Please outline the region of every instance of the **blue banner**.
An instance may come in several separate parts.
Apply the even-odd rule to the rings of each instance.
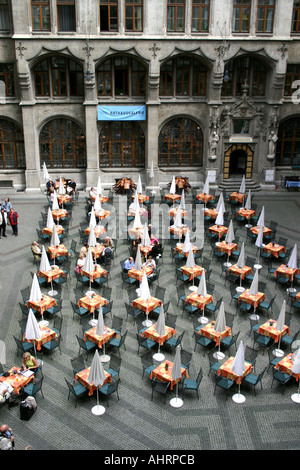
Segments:
[[[142,120],[142,121],[146,120],[146,105],[130,106],[104,106],[98,105],[98,121],[135,121]]]

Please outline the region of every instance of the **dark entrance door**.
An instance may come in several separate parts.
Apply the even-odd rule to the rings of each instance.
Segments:
[[[238,176],[242,175],[246,173],[247,159],[247,153],[245,150],[239,149],[235,149],[230,155],[229,177],[234,176]]]

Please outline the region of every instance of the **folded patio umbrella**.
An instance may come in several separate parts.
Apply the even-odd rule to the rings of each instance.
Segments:
[[[174,223],[174,227],[179,228],[183,227],[182,226],[182,215],[181,210],[178,209],[175,217]]]
[[[100,336],[104,335],[105,331],[104,319],[103,318],[102,306],[100,306],[99,309],[98,320],[96,328],[96,335]]]
[[[90,217],[89,223],[89,227],[92,228],[92,227],[95,228],[97,224],[95,214],[94,206],[92,206]]]
[[[299,378],[300,370],[300,347],[295,355],[295,357],[292,369],[292,373],[297,375],[298,377],[298,389],[297,393],[293,394],[292,397],[291,397],[294,402],[299,403],[300,403],[300,382]]]
[[[135,191],[134,198],[132,208],[131,206],[132,210],[139,211],[140,209],[139,201],[138,197],[138,193],[136,189]]]
[[[263,226],[259,226],[259,231],[256,239],[255,244],[259,249],[262,247],[263,243]]]
[[[46,227],[51,230],[52,230],[54,223],[53,216],[50,208],[49,206],[47,216]]]
[[[29,313],[27,319],[24,337],[28,341],[32,340],[32,341],[36,340],[41,339],[42,335],[42,332],[34,314],[32,310],[33,309],[29,309]],[[33,342],[34,346],[35,355],[36,357],[36,349],[35,342]]]
[[[218,225],[223,225],[224,223],[224,208],[221,204],[220,206],[217,217],[216,216],[215,224]]]
[[[215,331],[220,333],[224,331],[226,327],[226,323],[224,306],[224,302],[222,302],[219,309],[216,320],[214,325],[214,329]]]
[[[52,208],[53,212],[55,210],[59,210],[59,206],[58,202],[57,195],[56,191],[54,189],[54,193],[53,193],[54,195],[52,203]]]
[[[185,237],[185,239],[182,250],[184,253],[190,252],[189,251],[192,247],[190,240],[190,236],[188,231],[187,231]]]
[[[185,196],[184,189],[183,189],[181,194],[181,198],[179,206],[179,209],[185,210]]]
[[[93,208],[95,212],[101,212],[102,210],[102,208],[100,198],[98,193],[97,193]]]
[[[93,260],[92,254],[90,246],[89,247],[87,253],[87,254],[84,261],[83,270],[89,272],[93,272],[95,267]]]
[[[151,245],[151,241],[149,235],[148,226],[145,222],[143,233],[141,239],[141,245],[145,247]]]
[[[197,295],[202,295],[200,296],[205,297],[207,295],[206,280],[205,274],[205,270],[203,268],[202,274],[200,279],[200,283],[199,283],[197,291]]]
[[[249,293],[251,295],[256,295],[258,292],[258,282],[259,272],[256,268],[255,272],[254,277],[252,281],[250,286]]]
[[[89,234],[88,241],[88,246],[91,247],[95,247],[97,245],[97,241],[96,236],[94,231],[94,227],[91,227]]]
[[[105,382],[106,378],[105,372],[99,355],[98,350],[96,350],[93,358],[88,377],[88,380],[89,384],[93,384],[97,389],[97,405],[94,407],[92,409],[93,414],[100,415],[104,413],[105,412],[105,408],[101,405],[99,405],[98,388],[102,386]]]
[[[137,253],[136,251],[136,256],[135,260],[134,267],[136,270],[141,270],[142,268],[142,263],[141,256],[140,247],[138,244]]]
[[[233,226],[233,223],[231,218],[229,225],[228,230],[225,237],[225,242],[228,243],[232,243],[234,241],[235,237]]]
[[[50,179],[49,175],[45,162],[43,164],[43,177],[45,181],[48,181]]]
[[[64,185],[62,181],[62,177],[60,177],[59,184],[58,192],[60,195],[64,195],[66,191],[65,192],[65,188]]]
[[[36,273],[34,273],[32,281],[31,289],[29,299],[29,301],[40,301],[42,298],[42,294],[38,281]]]
[[[156,324],[155,329],[159,335],[160,336],[164,336],[166,333],[165,326],[166,328],[165,321],[165,316],[164,311],[163,304],[161,304],[160,311],[160,313]]]
[[[176,189],[175,176],[173,176],[170,188],[170,194],[174,194],[176,193]]]
[[[141,285],[139,289],[137,289],[139,297],[143,300],[147,301],[147,300],[151,298],[151,294],[150,291],[147,276],[145,271],[142,278],[142,280]]]
[[[285,325],[285,321],[286,307],[286,301],[284,300],[282,304],[281,308],[277,321],[276,329],[282,332]]]
[[[295,244],[289,259],[287,265],[288,267],[293,269],[297,269],[297,244]]]
[[[141,178],[139,174],[138,181],[136,191],[138,194],[142,194],[142,187]]]
[[[39,270],[42,271],[46,271],[46,272],[51,270],[51,268],[49,260],[44,246],[42,246],[42,253],[41,257]]]
[[[265,223],[265,213],[264,206],[263,206],[258,220],[257,222],[257,226],[264,227]]]
[[[142,225],[140,217],[139,210],[137,210],[135,214],[135,217],[133,223],[133,228],[138,228],[142,227]]]
[[[225,209],[225,205],[223,195],[223,194],[221,191],[219,198],[216,208],[216,211],[219,212],[221,205],[223,208],[223,212]]]
[[[56,247],[59,246],[60,242],[57,232],[56,227],[56,225],[53,225],[52,230],[52,234],[50,242],[50,246],[51,245]]]
[[[242,246],[241,248],[239,257],[236,264],[239,268],[243,269],[245,265],[245,253],[244,242],[242,242]]]
[[[195,260],[192,248],[191,246],[190,249],[189,249],[186,263],[186,267],[189,268],[193,268],[195,265]]]
[[[251,191],[249,188],[248,194],[245,205],[245,209],[250,210],[251,210]]]
[[[180,346],[177,346],[171,374],[173,380],[177,381],[176,386],[176,395],[170,402],[171,406],[176,407],[180,407],[184,404],[183,403],[182,399],[178,397],[178,382],[181,378],[181,361]]]
[[[245,176],[243,175],[241,184],[239,189],[239,193],[244,194],[245,194],[246,189]]]
[[[241,403],[245,401],[245,397],[244,396],[240,394],[240,383],[246,367],[245,365],[244,352],[243,342],[241,340],[238,348],[237,353],[233,361],[231,368],[234,373],[240,377],[240,379],[238,385],[239,386],[237,394],[233,395],[232,399],[237,403]]]

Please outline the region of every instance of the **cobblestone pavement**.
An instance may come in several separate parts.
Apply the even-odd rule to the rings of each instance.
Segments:
[[[176,330],[178,335],[185,330],[182,347],[193,353],[189,376],[195,377],[201,366],[204,374],[200,387],[200,399],[193,393],[185,393],[183,406],[179,409],[172,408],[169,403],[175,392],[170,392],[164,404],[164,397],[156,393],[151,401],[151,383],[148,376],[142,377],[141,359],[137,352],[136,325],[131,318],[126,319],[125,303],[128,299],[126,288],[122,287],[119,261],[128,257],[128,240],[119,240],[109,283],[112,290],[113,314],[124,317],[125,325],[123,329],[128,331],[125,347],[121,349],[122,364],[120,374],[119,401],[115,394],[109,398],[109,408],[100,396],[100,402],[107,408],[103,416],[94,416],[90,410],[96,402],[95,396],[80,400],[76,408],[73,396],[68,401],[68,390],[64,379],[73,380],[70,359],[78,354],[78,344],[75,336],[81,329],[78,318],[73,316],[70,300],[74,300],[73,290],[76,285],[75,270],[76,257],[72,257],[71,278],[67,286],[62,287],[63,306],[62,311],[63,323],[61,349],[54,352],[52,358],[46,354],[42,355],[44,376],[43,389],[44,399],[40,393],[36,397],[38,410],[29,421],[21,421],[19,407],[9,409],[5,406],[0,407],[0,421],[12,427],[16,440],[16,449],[24,449],[27,444],[36,450],[104,450],[108,451],[161,450],[289,450],[300,448],[299,441],[300,407],[291,400],[291,396],[297,389],[296,380],[291,380],[282,390],[277,383],[272,385],[272,367],[265,374],[262,382],[263,388],[258,387],[255,396],[252,388],[243,386],[241,390],[246,398],[245,404],[237,404],[230,398],[235,391],[230,389],[227,400],[224,390],[217,389],[214,395],[215,380],[213,372],[209,376],[209,363],[207,354],[199,345],[194,352],[193,322],[177,303],[178,298],[174,273],[174,262],[170,254],[170,245],[164,241],[165,248],[159,281],[159,285],[166,288],[165,300],[170,302],[169,311],[177,316]],[[36,271],[30,248],[32,240],[37,239],[37,229],[47,202],[45,195],[32,196],[21,193],[14,193],[9,195],[20,217],[19,236],[14,238],[8,226],[7,237],[0,240],[1,252],[0,282],[1,294],[0,319],[0,340],[5,343],[5,350],[1,349],[2,359],[5,352],[5,363],[9,366],[21,364],[21,357],[17,352],[13,336],[19,336],[20,331],[18,322],[21,318],[20,305],[21,300],[20,290],[31,285],[31,271]],[[298,193],[277,192],[255,192],[253,201],[258,205],[258,211],[264,205],[266,226],[271,219],[278,221],[277,236],[288,237],[288,247],[299,246],[299,223],[300,207]],[[244,345],[253,346],[253,334],[249,335],[250,325],[248,316],[236,309],[222,270],[222,262],[212,256],[210,244],[205,238],[203,256],[211,259],[211,271],[210,281],[214,286],[214,298],[223,297],[226,312],[235,314],[233,333],[240,332],[238,342],[242,340]],[[267,263],[261,259],[260,279],[267,283],[265,293],[268,301],[276,294],[273,315],[276,319],[284,299],[289,300],[285,288],[276,285],[274,276],[267,277]],[[68,248],[73,238],[80,249],[79,230],[79,223],[86,221],[86,194],[81,192],[78,204],[74,208],[67,243]],[[254,243],[246,239],[246,230],[243,224],[238,224],[234,221],[235,234],[239,236],[239,246],[244,240],[246,255],[255,257],[256,249]],[[269,364],[268,353],[260,349],[255,369],[257,373]],[[291,336],[300,328],[299,310],[292,313]],[[174,359],[174,352],[165,350],[166,358]],[[270,316],[260,311],[260,321],[267,320]],[[86,364],[91,364],[93,353],[89,353]],[[104,321],[109,327],[111,320],[107,315]],[[235,346],[229,353],[235,354]],[[180,386],[178,395],[183,396]],[[2,190],[1,199],[6,197]],[[150,288],[155,289],[156,281]],[[291,308],[288,302],[287,311]]]

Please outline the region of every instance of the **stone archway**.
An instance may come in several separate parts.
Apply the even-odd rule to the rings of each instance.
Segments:
[[[252,178],[253,158],[254,152],[249,145],[240,143],[236,143],[229,146],[229,148],[225,151],[224,158],[223,178],[228,179],[235,176],[239,176],[244,175],[248,179]]]

